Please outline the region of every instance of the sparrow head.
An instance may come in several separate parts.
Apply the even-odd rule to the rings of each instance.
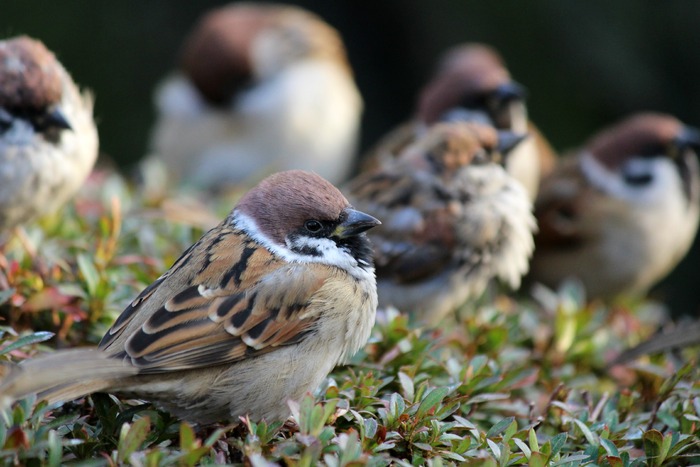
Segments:
[[[495,50],[483,44],[465,44],[454,48],[447,52],[436,74],[421,92],[418,105],[418,117],[428,125],[440,120],[473,120],[493,125],[500,129],[513,129],[516,124],[522,128],[524,122],[514,122],[516,112],[524,116],[524,101],[526,94],[524,87],[512,80],[501,58]]]
[[[507,154],[528,135],[519,135],[506,131],[499,131],[491,126],[471,121],[467,122],[462,121],[450,123],[439,123],[432,126],[426,135],[407,148],[401,158],[418,170],[429,170],[443,176],[451,176],[462,168],[471,165],[495,164],[504,165]]]
[[[342,41],[337,31],[315,15],[297,7],[267,4],[237,3],[213,10],[201,18],[185,42],[181,56],[181,68],[205,98],[213,105],[226,105],[237,92],[259,80],[271,77],[292,65],[307,59],[332,60],[342,64],[350,71]]]
[[[635,189],[650,188],[662,182],[658,179],[664,177],[663,167],[675,167],[682,183],[685,196],[689,200],[697,198],[699,190],[697,152],[700,147],[700,133],[697,129],[686,126],[672,116],[653,113],[640,113],[626,119],[594,136],[587,144],[587,152],[609,172],[619,174],[625,186]]]
[[[57,138],[61,130],[71,129],[71,125],[60,106],[63,90],[63,70],[53,54],[40,42],[25,36],[0,41],[0,134],[12,128],[14,120],[26,121],[37,133],[43,133],[47,139]]]
[[[245,229],[257,240],[286,257],[305,262],[322,262],[345,267],[349,256],[362,268],[371,267],[371,249],[365,231],[380,224],[378,220],[371,216],[353,209],[338,189],[321,177],[313,173],[299,170],[292,170],[270,175],[243,197],[234,211],[234,216],[250,219],[255,226]]]

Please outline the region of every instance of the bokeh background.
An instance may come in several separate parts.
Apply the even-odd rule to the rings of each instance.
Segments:
[[[476,41],[492,44],[502,53],[514,78],[528,87],[530,117],[560,151],[581,144],[590,134],[633,111],[648,110],[665,111],[692,125],[700,127],[700,3],[696,0],[535,0],[527,2],[520,0],[302,0],[288,2],[314,11],[342,32],[364,101],[362,148],[367,148],[394,125],[410,115],[417,92],[430,75],[441,52],[459,42]],[[123,0],[115,1],[73,0],[69,2],[5,1],[0,8],[0,37],[27,34],[45,41],[81,85],[91,88],[96,96],[96,111],[102,152],[125,172],[148,151],[148,132],[153,121],[152,91],[160,79],[177,64],[180,42],[203,11],[226,2],[206,0]],[[653,296],[668,303],[674,314],[700,314],[700,242],[696,241],[692,251],[672,275],[653,291]]]

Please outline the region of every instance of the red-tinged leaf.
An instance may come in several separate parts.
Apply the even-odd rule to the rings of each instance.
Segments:
[[[22,310],[29,312],[36,312],[44,310],[49,310],[60,309],[74,303],[77,299],[77,297],[63,294],[55,287],[48,287],[31,296],[25,303]]]
[[[19,427],[14,427],[9,430],[5,444],[3,448],[8,450],[20,448],[27,449],[30,447],[28,438],[25,432]]]

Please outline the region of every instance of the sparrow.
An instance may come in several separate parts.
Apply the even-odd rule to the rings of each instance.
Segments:
[[[346,362],[367,340],[374,322],[377,303],[376,285],[370,244],[364,232],[380,223],[376,218],[353,209],[337,188],[316,174],[295,170],[270,175],[244,196],[227,218],[184,252],[171,268],[145,289],[127,306],[96,348],[60,351],[15,365],[0,385],[0,394],[6,403],[33,393],[50,402],[70,400],[96,391],[107,391],[150,400],[179,417],[201,425],[248,415],[253,419],[285,419],[289,416],[288,400],[297,400],[317,387],[337,363]]]
[[[5,231],[29,222],[39,216],[55,211],[73,197],[89,174],[97,158],[98,136],[93,117],[93,100],[89,93],[81,93],[69,74],[50,51],[39,41],[23,35],[0,41],[0,231]]]
[[[507,158],[506,168],[526,189],[532,201],[536,197],[541,172],[549,172],[556,159],[555,152],[544,137],[528,118],[525,103],[526,92],[524,87],[512,79],[500,55],[491,46],[475,43],[466,43],[448,50],[442,59],[436,73],[420,92],[413,119],[392,131],[379,142],[367,157],[367,167],[371,168],[397,156],[404,147],[426,132],[431,125],[441,121],[474,121],[519,134],[529,133],[530,137],[517,146]]]
[[[162,162],[175,177],[196,187],[217,190],[279,170],[296,169],[311,170],[335,183],[345,180],[354,159],[363,104],[339,33],[316,15],[294,6],[270,4],[237,3],[212,10],[203,16],[185,41],[181,54],[179,71],[166,78],[157,90],[155,99],[158,116],[151,137],[152,157]]]
[[[368,235],[373,244],[380,307],[393,306],[412,315],[419,322],[432,326],[470,298],[481,294],[491,278],[500,278],[514,288],[519,286],[521,277],[527,270],[533,247],[534,218],[531,203],[522,184],[507,172],[503,166],[509,153],[524,137],[507,132],[498,132],[492,127],[472,122],[437,123],[403,150],[401,154],[373,171],[362,173],[349,183],[346,192],[349,200],[358,208],[383,220],[383,224]]]
[[[631,116],[593,136],[583,148],[564,158],[550,175],[543,181],[535,206],[539,229],[531,270],[532,279],[554,288],[566,276],[574,276],[581,280],[590,298],[610,299],[620,295],[641,295],[672,270],[688,251],[697,232],[700,209],[700,177],[696,150],[700,145],[700,132],[683,124],[672,116],[653,113],[639,113]]]

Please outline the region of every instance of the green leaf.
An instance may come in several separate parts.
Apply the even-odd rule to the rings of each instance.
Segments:
[[[79,269],[86,283],[89,295],[94,297],[96,294],[100,279],[99,274],[92,260],[85,254],[83,253],[77,255],[77,261]]]
[[[590,445],[598,445],[599,441],[597,436],[591,431],[587,425],[581,421],[577,419],[573,419],[574,423],[578,426],[581,431]]]
[[[403,392],[404,397],[408,400],[413,402],[414,394],[414,385],[413,381],[409,376],[402,372],[398,372],[399,379]]]
[[[137,420],[132,424],[125,423],[122,427],[118,447],[118,460],[123,463],[124,463],[128,460],[130,455],[137,451],[142,445],[148,436],[150,429],[150,420],[148,417],[144,417]]]
[[[45,341],[51,339],[54,335],[54,333],[46,331],[41,331],[28,335],[24,336],[18,339],[12,343],[0,350],[0,355],[6,354],[21,347]]]
[[[429,411],[437,406],[444,398],[448,393],[449,389],[445,387],[438,387],[440,388],[435,388],[429,392],[421,402],[416,413],[416,418],[420,419],[424,417]]]
[[[530,428],[529,432],[528,433],[529,446],[532,452],[539,452],[540,449],[539,446],[536,433],[534,429],[535,428]]]
[[[651,465],[654,466],[660,465],[663,461],[662,454],[662,447],[664,440],[662,433],[657,430],[653,429],[645,432],[642,437],[643,445],[645,454]]]
[[[532,452],[529,458],[529,467],[546,467],[549,457],[539,452]]]
[[[487,433],[486,437],[493,437],[500,434],[514,422],[514,417],[508,417],[501,420],[491,427],[491,428]],[[516,427],[517,430],[517,424]]]

